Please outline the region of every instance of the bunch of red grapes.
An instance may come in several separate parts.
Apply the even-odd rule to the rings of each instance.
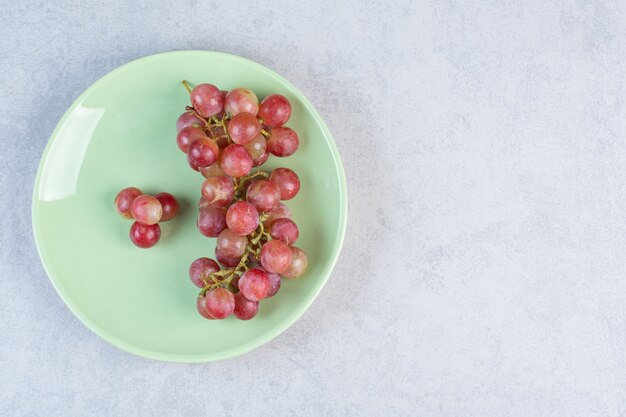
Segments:
[[[179,205],[176,199],[173,195],[164,192],[152,196],[144,193],[139,189],[135,187],[128,187],[120,191],[117,195],[114,201],[114,205],[121,217],[125,219],[134,219],[135,221],[131,226],[129,235],[132,242],[137,246],[141,248],[150,248],[157,244],[160,239],[161,234],[161,230],[158,222],[163,222],[168,221],[176,217],[179,209]]]
[[[210,84],[199,84],[192,89],[183,81],[190,95],[191,103],[177,121],[177,145],[186,154],[189,165],[205,177],[201,187],[197,227],[204,236],[217,238],[215,260],[203,256],[190,265],[189,274],[192,282],[201,289],[196,304],[199,314],[208,319],[223,319],[233,314],[241,320],[251,319],[257,314],[260,300],[271,297],[277,293],[281,285],[281,278],[294,279],[300,277],[307,267],[307,256],[300,248],[293,246],[298,238],[299,232],[290,210],[281,200],[289,200],[297,194],[300,188],[300,180],[295,172],[287,168],[277,168],[270,172],[262,171],[259,167],[267,161],[270,154],[279,157],[291,156],[299,145],[298,135],[291,128],[283,126],[291,116],[291,105],[285,96],[275,94],[265,97],[260,103],[254,92],[244,88],[222,91]]]

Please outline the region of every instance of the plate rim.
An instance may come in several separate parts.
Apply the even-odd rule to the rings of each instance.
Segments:
[[[168,362],[199,363],[218,361],[243,355],[271,341],[288,329],[307,311],[326,284],[337,263],[346,236],[348,209],[347,182],[341,158],[334,139],[324,120],[306,96],[294,85],[280,74],[248,58],[224,52],[201,50],[177,50],[143,56],[116,67],[99,78],[83,91],[71,104],[57,123],[49,137],[39,162],[33,187],[31,206],[31,222],[35,244],[42,265],[51,284],[66,306],[85,327],[110,344],[129,353],[146,358]],[[331,152],[339,178],[340,188],[340,207],[339,232],[332,255],[321,283],[310,298],[296,309],[296,313],[289,319],[272,328],[262,336],[249,342],[213,353],[193,354],[167,353],[139,347],[125,341],[103,329],[91,320],[73,304],[54,279],[43,256],[36,218],[38,207],[38,196],[43,169],[53,143],[57,138],[60,128],[67,120],[69,116],[94,88],[122,71],[127,71],[136,65],[152,60],[165,59],[182,55],[199,55],[224,58],[243,63],[280,81],[297,96],[304,106],[313,116],[315,121],[322,130]]]

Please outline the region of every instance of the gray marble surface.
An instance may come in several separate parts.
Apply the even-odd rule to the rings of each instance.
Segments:
[[[243,2],[66,1],[4,2],[0,6],[0,187],[0,413],[4,416],[179,416],[202,415],[253,416],[625,416],[626,407],[626,6],[612,1],[398,2],[276,1],[254,7]],[[113,348],[85,328],[63,304],[46,277],[34,246],[30,218],[31,192],[41,153],[57,121],[78,94],[107,72],[138,57],[181,48],[225,51],[251,58],[283,74],[306,94],[328,123],[343,158],[349,186],[350,210],[346,242],[334,273],[315,303],[295,325],[271,343],[241,357],[219,363],[186,365],[150,361]]]

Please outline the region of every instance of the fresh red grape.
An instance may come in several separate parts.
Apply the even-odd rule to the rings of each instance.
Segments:
[[[275,220],[269,227],[269,232],[272,238],[278,240],[282,241],[288,245],[293,245],[297,240],[299,235],[299,231],[297,226],[295,222],[290,219],[284,218]]]
[[[222,256],[229,258],[239,258],[245,253],[248,240],[245,236],[241,236],[226,228],[217,236],[217,249]]]
[[[194,125],[194,124],[200,127],[204,126],[204,122],[200,119],[194,114],[190,112],[186,112],[181,114],[177,120],[176,124],[177,132],[179,133],[186,127]]]
[[[157,224],[148,225],[140,223],[136,220],[131,227],[129,235],[131,240],[137,247],[142,248],[149,248],[157,244],[160,238],[161,231],[160,230],[160,226]]]
[[[241,278],[237,275],[236,275],[231,279],[230,284],[231,286],[238,291],[239,290],[238,286],[239,278]]]
[[[271,181],[278,185],[280,189],[281,193],[281,200],[288,200],[294,197],[298,192],[300,188],[300,182],[299,178],[295,172],[290,169],[286,168],[277,168],[273,170],[273,171],[269,179]]]
[[[260,256],[261,265],[269,272],[276,273],[282,273],[290,266],[292,255],[290,248],[286,244],[279,240],[270,240],[262,246]]]
[[[254,317],[258,313],[259,302],[250,300],[245,297],[241,291],[234,295],[235,301],[234,315],[241,320],[248,320]]]
[[[263,154],[256,159],[253,159],[253,167],[261,166],[262,165],[268,160],[269,156],[269,152],[266,150]]]
[[[213,85],[204,83],[206,84],[199,84],[195,87],[193,89],[190,94],[191,103],[198,114],[204,117],[209,117],[217,114],[221,112],[223,108],[223,103],[224,99],[221,91]]]
[[[269,228],[273,222],[280,218],[286,218],[291,219],[292,215],[291,210],[283,203],[279,203],[276,207],[268,213],[269,217],[265,220],[264,225],[267,228]]]
[[[220,270],[218,263],[214,260],[206,257],[201,257],[192,262],[189,269],[189,275],[191,280],[196,286],[200,288],[204,288],[205,284],[204,279],[208,279],[209,275]]]
[[[270,280],[267,273],[263,270],[258,268],[250,268],[239,278],[238,286],[241,293],[248,299],[254,301],[258,301],[267,297],[270,290]]]
[[[290,279],[294,279],[300,277],[305,271],[308,265],[308,259],[304,251],[297,247],[294,246],[290,247],[291,255],[291,259],[289,267],[282,273],[283,277]]]
[[[187,161],[189,165],[189,167],[195,171],[199,171],[201,169],[197,165],[190,160],[189,155],[187,155]]]
[[[244,146],[250,155],[253,160],[253,162],[263,156],[266,151],[266,147],[267,143],[263,135],[259,134],[251,141],[244,145]]]
[[[274,183],[267,180],[259,180],[252,183],[248,188],[246,194],[246,200],[255,206],[260,212],[266,212],[275,208],[280,201],[281,197],[281,189]]]
[[[198,139],[206,138],[205,133],[199,127],[193,126],[187,126],[178,133],[176,141],[178,146],[183,152],[187,153],[189,147],[191,143]]]
[[[235,302],[233,293],[226,289],[220,287],[209,291],[205,294],[205,308],[209,315],[210,315],[216,319],[224,319],[234,312]]]
[[[268,273],[268,275],[270,282],[270,289],[268,294],[266,298],[269,298],[273,296],[280,290],[281,284],[281,278],[279,274],[273,273]]]
[[[252,233],[259,225],[259,215],[257,209],[251,204],[245,201],[237,201],[228,208],[226,215],[226,222],[229,228],[235,233],[242,236]]]
[[[216,176],[220,176],[224,175],[224,174],[218,162],[217,162],[207,167],[200,168],[200,171],[202,175],[206,178],[208,178]]]
[[[131,205],[131,212],[134,219],[143,224],[148,225],[152,225],[158,223],[162,216],[163,210],[162,206],[159,200],[152,196],[144,194],[135,198]]]
[[[222,255],[219,251],[217,247],[216,247],[214,252],[217,260],[221,265],[227,268],[231,268],[236,267],[239,263],[241,259],[241,257],[233,258],[228,258]]]
[[[259,102],[255,93],[250,90],[243,88],[235,88],[226,95],[224,101],[224,110],[234,116],[240,113],[247,112],[256,116],[259,109]]]
[[[227,227],[226,222],[226,213],[225,209],[212,207],[207,205],[202,207],[199,211],[197,221],[197,227],[201,234],[207,237],[217,237],[221,231]]]
[[[214,320],[214,318],[206,311],[205,298],[205,297],[199,295],[197,298],[196,304],[197,310],[201,316],[202,315],[205,318],[210,320]]]
[[[224,148],[221,154],[220,161],[220,167],[225,174],[232,177],[241,177],[246,175],[251,171],[253,162],[251,157],[243,145],[232,144]]]
[[[274,94],[269,96],[268,96],[260,103],[258,116],[262,118],[264,124],[271,128],[281,126],[287,122],[291,113],[291,106],[287,98],[278,94]]]
[[[174,196],[169,193],[164,192],[155,195],[154,197],[161,203],[162,209],[162,215],[160,221],[163,222],[168,221],[174,218],[177,214],[179,210],[179,206],[178,202]]]
[[[267,150],[272,154],[279,157],[286,157],[295,153],[299,145],[299,140],[295,131],[287,127],[279,127],[277,128],[271,129],[269,138],[267,141]]]
[[[117,195],[114,201],[114,205],[120,216],[126,219],[132,219],[131,207],[133,200],[143,194],[142,191],[135,187],[127,187],[120,191]]]
[[[202,195],[206,202],[214,207],[218,207],[219,208],[227,206],[233,200],[234,194],[234,189],[232,180],[225,176],[217,176],[208,178],[203,182],[201,190]]]
[[[189,161],[200,168],[209,166],[217,161],[219,152],[219,148],[211,139],[204,137],[206,138],[200,138],[195,140],[189,145],[188,154]]]
[[[231,138],[236,144],[245,145],[254,139],[260,132],[261,126],[256,117],[256,116],[250,113],[239,113],[229,120],[227,127],[228,132]]]

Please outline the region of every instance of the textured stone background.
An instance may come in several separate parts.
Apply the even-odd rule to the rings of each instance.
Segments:
[[[626,416],[626,5],[610,1],[568,2],[399,2],[384,7],[383,2],[277,1],[255,7],[239,2],[95,2],[71,1],[3,2],[0,6],[0,186],[0,416],[188,416],[192,415],[357,416]],[[344,249],[331,279],[309,311],[281,337],[247,355],[219,363],[188,365],[153,362],[114,349],[85,328],[66,308],[45,276],[34,247],[30,219],[31,190],[40,156],[54,126],[77,95],[105,73],[137,57],[178,49],[223,50],[250,58],[283,74],[309,97],[333,131],[347,172],[351,212]]]

